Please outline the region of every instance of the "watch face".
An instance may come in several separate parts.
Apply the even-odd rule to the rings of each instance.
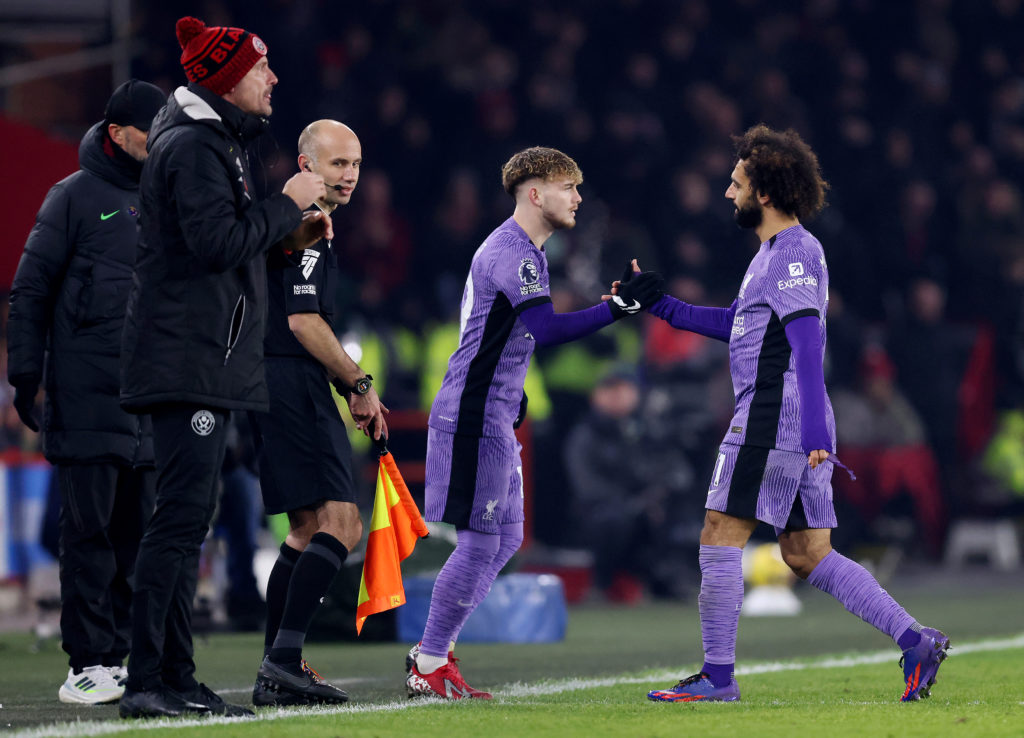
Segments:
[[[371,386],[371,383],[369,379],[365,377],[363,377],[356,380],[355,387],[356,391],[360,394],[367,394]]]

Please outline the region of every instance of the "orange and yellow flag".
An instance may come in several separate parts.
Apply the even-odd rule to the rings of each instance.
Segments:
[[[381,455],[375,496],[357,605],[356,627],[359,634],[367,616],[401,606],[406,601],[402,579],[400,563],[411,554],[419,538],[428,536],[428,530],[390,452]]]

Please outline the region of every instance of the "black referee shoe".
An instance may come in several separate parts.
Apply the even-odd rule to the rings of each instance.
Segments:
[[[189,691],[181,692],[168,688],[168,691],[191,703],[197,703],[206,707],[210,714],[232,717],[254,716],[254,712],[242,706],[227,703],[202,682]]]
[[[306,704],[343,704],[349,700],[347,693],[323,680],[317,673],[302,662],[302,672],[297,674],[287,667],[270,661],[266,656],[259,668],[253,694],[253,701],[256,706],[284,706]]]
[[[145,691],[134,691],[127,688],[119,702],[119,714],[121,718],[142,718],[179,717],[187,715],[204,715],[210,713],[210,709],[207,705],[185,699],[182,695],[165,688]]]

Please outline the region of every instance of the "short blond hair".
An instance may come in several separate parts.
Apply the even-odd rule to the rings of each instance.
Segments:
[[[544,147],[531,147],[513,155],[502,168],[502,183],[505,190],[510,196],[515,197],[517,187],[527,179],[538,178],[546,181],[556,177],[567,177],[577,185],[583,183],[583,176],[578,165],[571,157],[556,149]]]

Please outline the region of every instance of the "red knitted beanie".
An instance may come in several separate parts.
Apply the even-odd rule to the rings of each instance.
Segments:
[[[176,24],[176,34],[182,50],[181,63],[189,80],[201,84],[219,96],[229,92],[267,52],[266,46],[259,37],[241,28],[223,27],[209,27],[201,20],[188,16],[178,20]]]

